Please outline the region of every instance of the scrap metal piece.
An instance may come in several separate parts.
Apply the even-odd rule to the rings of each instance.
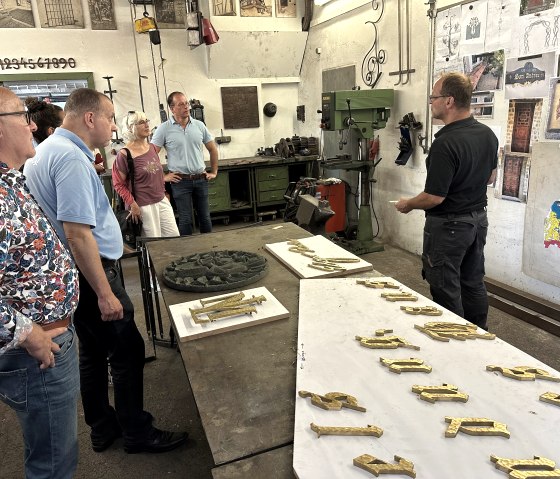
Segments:
[[[416,307],[408,306],[401,306],[400,309],[404,311],[408,314],[414,315],[418,315],[439,316],[443,314],[443,311],[433,306]]]
[[[402,372],[420,372],[429,373],[432,371],[432,367],[426,365],[422,359],[415,358],[401,359],[387,359],[381,357],[380,361],[384,366],[388,367],[390,371],[399,374]]]
[[[332,392],[322,395],[303,390],[299,390],[298,395],[303,398],[311,398],[311,403],[316,406],[326,410],[341,410],[343,407],[366,413],[366,408],[359,406],[356,398],[348,394],[337,392]]]
[[[373,349],[395,349],[399,347],[409,348],[416,350],[420,350],[420,347],[412,344],[405,340],[404,338],[396,336],[370,337],[355,336],[355,339],[359,341],[361,346]]]
[[[391,329],[377,329],[375,332],[375,336],[383,336],[387,333],[393,333],[393,330]]]
[[[495,468],[508,474],[511,479],[529,479],[560,478],[560,470],[555,468],[555,462],[547,458],[535,456],[533,460],[521,459],[509,459],[491,455],[490,460],[495,464]]]
[[[437,401],[454,401],[467,403],[469,396],[466,394],[458,391],[458,387],[450,384],[444,384],[441,386],[430,386],[412,385],[412,392],[419,394],[419,398],[430,403],[434,403]]]
[[[545,402],[558,406],[560,406],[560,394],[555,393],[551,392],[547,392],[542,394],[539,398],[539,400]]]
[[[357,280],[357,284],[363,285],[369,288],[382,289],[386,288],[391,289],[399,289],[399,286],[389,281],[377,280]]]
[[[367,425],[367,427],[341,427],[321,426],[311,423],[310,426],[313,431],[317,433],[317,437],[324,435],[353,436],[371,436],[380,437],[383,433],[383,429],[372,425]]]
[[[401,292],[397,293],[381,293],[381,297],[385,298],[388,301],[394,302],[399,301],[417,301],[418,297],[413,295],[412,293],[406,292]]]
[[[395,454],[394,459],[397,464],[390,464],[382,460],[368,454],[364,454],[353,459],[354,466],[358,467],[372,474],[377,477],[381,474],[403,474],[413,478],[417,477],[416,476],[413,463]]]
[[[482,436],[502,436],[508,438],[511,436],[507,429],[507,425],[490,419],[472,417],[468,418],[452,417],[446,416],[445,421],[450,424],[445,432],[445,437],[450,438],[455,438],[459,431],[469,435]]]
[[[494,365],[488,365],[485,370],[501,372],[503,376],[523,381],[533,381],[536,379],[541,379],[556,382],[560,382],[560,377],[553,376],[545,370],[529,366],[518,366],[511,368],[502,367]]]
[[[477,338],[491,340],[495,339],[495,334],[489,333],[477,333],[477,326],[468,322],[464,324],[443,322],[429,322],[424,324],[424,326],[414,325],[414,328],[419,330],[429,336],[433,339],[447,342],[451,339],[461,340],[463,341],[467,339],[475,339]]]

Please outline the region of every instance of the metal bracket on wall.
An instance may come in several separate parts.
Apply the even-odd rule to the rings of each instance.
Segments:
[[[411,49],[410,41],[411,43],[410,32],[411,28],[410,19],[410,0],[398,0],[397,12],[398,34],[398,47],[399,71],[389,72],[389,76],[399,75],[399,78],[395,86],[400,84],[404,85],[408,83],[410,78],[410,74],[416,71],[410,68],[411,55],[410,51]],[[403,35],[402,31],[403,21],[401,13],[403,9],[402,6],[402,2],[404,2],[404,6],[405,16],[404,20],[405,34],[404,43],[403,40]],[[406,65],[403,70],[403,55],[406,51]],[[406,80],[403,82],[403,75],[406,75]]]

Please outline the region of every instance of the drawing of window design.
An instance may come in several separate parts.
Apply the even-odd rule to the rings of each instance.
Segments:
[[[175,12],[175,7],[174,0],[160,0],[155,3],[155,7],[156,15],[158,22],[175,24],[180,22],[176,17]]]
[[[521,182],[521,175],[525,158],[524,156],[505,155],[503,173],[503,180],[502,195],[514,198],[518,198],[519,197]]]
[[[476,39],[480,38],[480,33],[481,23],[478,17],[472,17],[469,22],[466,29],[466,40]]]
[[[76,22],[73,9],[72,0],[45,0],[45,4],[47,24],[48,27],[67,26],[69,25],[74,26]]]
[[[545,249],[552,245],[555,246],[560,247],[560,200],[556,200],[551,206],[549,214],[545,220],[544,233],[544,241]]]
[[[236,16],[236,6],[233,0],[213,0],[214,10],[214,16]]]

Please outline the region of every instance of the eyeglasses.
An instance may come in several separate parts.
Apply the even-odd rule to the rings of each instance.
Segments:
[[[185,107],[189,107],[190,105],[189,103],[185,103],[181,102],[181,103],[174,104],[173,107],[177,107],[181,108]]]
[[[141,126],[146,125],[150,123],[150,120],[148,119],[144,119],[146,120],[140,120],[135,123],[135,125]]]
[[[430,95],[429,97],[429,101],[432,102],[433,102],[434,99],[446,97],[450,97],[450,95]]]
[[[28,126],[31,122],[32,121],[30,113],[27,111],[15,111],[17,112],[12,112],[0,113],[0,116],[6,116],[19,115],[23,115],[25,116],[25,120]]]

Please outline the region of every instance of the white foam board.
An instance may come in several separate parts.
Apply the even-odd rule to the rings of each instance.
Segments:
[[[534,455],[547,457],[560,465],[560,407],[539,401],[539,396],[548,391],[560,393],[560,383],[541,380],[520,382],[486,370],[489,364],[510,367],[525,365],[544,369],[557,377],[559,372],[498,338],[494,340],[435,341],[413,327],[431,321],[466,322],[447,310],[439,317],[409,315],[400,310],[401,305],[420,306],[437,305],[420,294],[417,302],[389,302],[380,297],[380,293],[394,290],[372,289],[356,284],[356,278],[308,279],[300,282],[295,426],[294,435],[294,470],[299,479],[327,478],[332,479],[366,479],[374,476],[353,465],[353,459],[366,453],[392,464],[396,454],[415,463],[416,477],[433,479],[468,478],[502,479],[508,475],[496,470],[490,459],[491,454],[507,458],[532,459]],[[469,436],[460,432],[455,438],[445,438],[445,416],[489,418],[506,424],[511,434],[510,438]],[[363,413],[347,409],[327,411],[311,405],[310,399],[300,398],[297,393],[300,389],[318,393],[341,392],[355,396],[368,411]],[[470,396],[468,402],[438,402],[430,404],[411,391],[413,385],[438,385],[451,383]],[[376,329],[393,329],[393,333],[420,347],[419,351],[408,349],[370,349],[360,346],[355,336],[373,336]],[[379,426],[385,431],[380,438],[371,437],[317,436],[310,428],[311,422],[323,426]],[[380,363],[380,357],[394,359],[421,358],[434,369],[429,374],[418,372],[395,374]],[[399,283],[390,278],[379,278]]]
[[[270,244],[266,244],[264,248],[268,251],[292,271],[300,278],[336,277],[351,274],[373,270],[373,267],[371,264],[339,246],[322,236],[314,236],[297,240],[304,245],[314,251],[315,254],[323,258],[341,258],[356,259],[360,261],[353,263],[340,263],[340,266],[344,267],[345,271],[323,271],[309,267],[312,261],[310,257],[305,256],[297,252],[289,251],[293,245],[288,244],[288,241]]]
[[[289,317],[289,312],[272,294],[266,287],[259,287],[242,291],[246,298],[263,295],[267,299],[261,304],[256,306],[257,312],[250,315],[245,314],[227,318],[219,319],[212,322],[204,323],[196,323],[192,318],[189,309],[197,309],[202,307],[200,300],[176,304],[169,307],[172,319],[176,329],[177,334],[181,342],[184,342],[237,329],[245,328],[272,321]],[[204,298],[205,301],[212,299],[216,299],[235,294],[241,291],[229,292],[220,295]]]

